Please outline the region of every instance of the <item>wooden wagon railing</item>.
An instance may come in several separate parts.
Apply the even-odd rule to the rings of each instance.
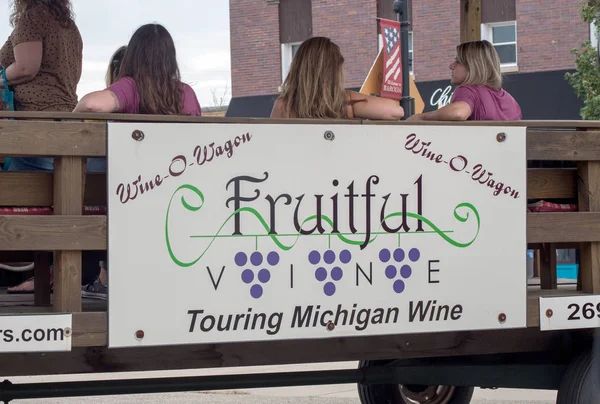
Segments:
[[[539,351],[550,350],[561,344],[561,332],[540,332],[539,297],[578,294],[600,294],[600,123],[581,121],[421,123],[431,125],[527,126],[527,194],[529,201],[546,200],[577,204],[578,212],[527,213],[527,240],[530,248],[544,251],[538,254],[540,285],[530,285],[528,292],[527,329],[327,339],[310,341],[285,341],[109,350],[107,346],[107,325],[106,302],[81,300],[81,251],[107,249],[107,216],[103,213],[84,214],[84,206],[106,206],[106,175],[85,173],[86,157],[106,157],[106,121],[206,123],[253,123],[391,125],[406,125],[406,122],[274,120],[52,113],[0,113],[0,154],[6,156],[54,156],[55,172],[0,172],[0,207],[52,207],[50,215],[0,215],[0,262],[35,261],[35,295],[0,295],[0,313],[29,313],[62,312],[73,313],[73,351],[66,353],[8,353],[0,355],[0,375],[12,375],[170,369],[370,359],[401,358]],[[556,248],[580,248],[580,276],[577,287],[558,285],[556,277]],[[54,253],[53,294],[49,288],[49,256]],[[553,168],[533,168],[546,163],[554,162]]]

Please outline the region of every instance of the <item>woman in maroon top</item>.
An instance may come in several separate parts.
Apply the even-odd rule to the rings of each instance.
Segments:
[[[452,70],[451,83],[457,87],[454,92],[450,104],[431,112],[417,114],[407,119],[412,121],[421,120],[452,121],[477,120],[490,120],[497,121],[522,119],[521,108],[512,96],[502,88],[502,78],[499,58],[497,52],[490,42],[484,40],[463,43],[458,46],[456,60],[448,67]]]
[[[106,89],[90,93],[81,98],[73,112],[117,112],[129,114],[176,115],[201,116],[201,108],[195,93],[191,87],[181,81],[174,42],[170,34],[161,24],[146,24],[136,30],[126,47],[122,49],[122,58],[118,70],[110,70],[113,66],[108,66],[113,79]],[[107,299],[108,260],[103,250],[98,256],[100,263],[97,276],[89,283],[82,287],[82,297]]]
[[[128,43],[121,65],[117,81],[104,90],[93,92],[84,96],[78,103],[73,112],[117,112],[129,114],[175,115],[186,115],[201,116],[201,108],[195,93],[191,87],[181,81],[174,42],[169,32],[161,24],[146,24],[137,29]]]

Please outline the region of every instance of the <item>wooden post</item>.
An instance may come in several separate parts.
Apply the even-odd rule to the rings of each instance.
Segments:
[[[540,277],[541,289],[548,290],[557,289],[557,275],[556,244],[552,243],[547,244],[545,242],[541,247]]]
[[[55,312],[82,312],[81,294],[82,262],[81,251],[56,251],[54,265],[54,302],[53,307]],[[82,157],[54,157],[54,215],[82,215],[83,202]]]
[[[35,306],[50,306],[50,259],[51,253],[43,251],[45,252],[38,252],[35,254],[34,265],[34,302]]]
[[[578,173],[580,180],[578,188],[578,193],[579,211],[586,212],[596,212],[600,211],[600,161],[578,162]],[[600,293],[600,242],[593,242],[589,243],[581,243],[581,251],[580,256],[581,288],[584,293]]]
[[[460,0],[460,43],[470,41],[481,40],[481,6],[482,0]]]

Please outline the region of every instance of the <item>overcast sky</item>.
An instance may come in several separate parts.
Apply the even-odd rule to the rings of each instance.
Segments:
[[[227,86],[230,97],[230,81],[229,2],[221,0],[171,0],[167,1],[147,0],[73,0],[76,22],[83,38],[83,72],[78,88],[78,94],[80,98],[87,93],[104,88],[104,77],[110,56],[120,45],[126,45],[133,32],[141,25],[156,22],[165,26],[174,38],[182,79],[193,87],[202,106],[213,106],[212,89],[222,96]],[[0,38],[2,45],[12,30],[8,21],[10,0],[0,0]]]

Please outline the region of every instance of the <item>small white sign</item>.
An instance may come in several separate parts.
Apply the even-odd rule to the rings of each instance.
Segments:
[[[553,297],[540,297],[539,301],[540,313],[540,329],[543,331],[592,328],[600,327],[600,295],[579,295],[575,296]]]
[[[72,342],[72,314],[46,314],[34,315],[20,314],[18,315],[0,315],[0,352],[39,352],[70,351]]]
[[[236,124],[108,123],[108,248],[111,273],[109,280],[109,347],[210,343],[513,328],[526,326],[526,127]]]

